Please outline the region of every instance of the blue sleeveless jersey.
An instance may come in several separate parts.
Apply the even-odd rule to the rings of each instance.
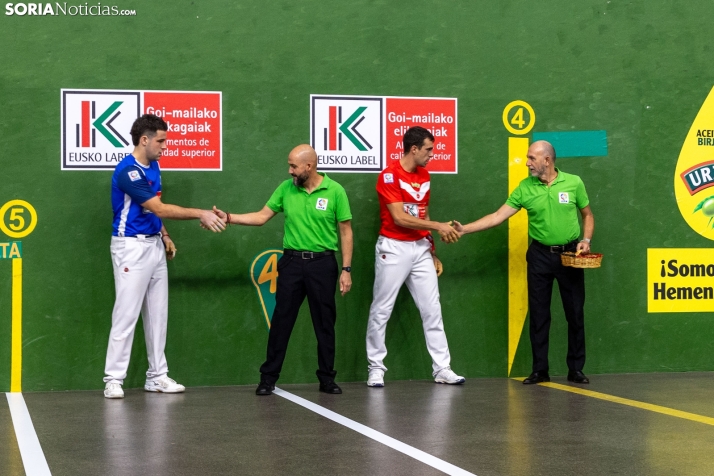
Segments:
[[[140,234],[150,235],[161,232],[162,223],[160,218],[140,205],[155,196],[161,196],[161,186],[160,169],[157,161],[152,161],[148,167],[139,164],[133,155],[127,155],[116,167],[112,179],[112,187],[111,198],[114,217],[113,222],[113,236],[130,237]]]

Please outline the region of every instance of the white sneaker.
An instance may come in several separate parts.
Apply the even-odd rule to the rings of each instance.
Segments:
[[[370,369],[367,384],[370,387],[384,387],[384,371],[380,369]]]
[[[440,370],[435,376],[435,382],[440,383],[455,385],[456,384],[461,384],[465,382],[465,378],[456,374],[452,371],[450,367],[447,367]]]
[[[112,399],[117,399],[124,398],[124,393],[121,384],[117,383],[107,383],[105,387],[104,394],[105,398]]]
[[[172,393],[181,393],[185,391],[185,386],[178,384],[172,379],[165,375],[161,377],[154,380],[146,380],[144,389],[149,392]]]

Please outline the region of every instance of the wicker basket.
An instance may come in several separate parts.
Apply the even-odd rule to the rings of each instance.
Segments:
[[[561,254],[561,261],[563,265],[578,268],[599,268],[601,265],[603,255],[598,253],[594,253],[577,255],[571,252],[565,252]]]

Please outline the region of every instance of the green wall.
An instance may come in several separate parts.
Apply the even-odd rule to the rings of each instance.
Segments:
[[[1,16],[0,21],[0,204],[19,197],[33,204],[39,215],[38,227],[24,242],[23,390],[100,389],[114,294],[109,249],[111,228],[110,171],[60,171],[60,88],[223,91],[223,172],[163,172],[164,201],[190,207],[218,206],[236,213],[261,209],[275,186],[287,177],[286,154],[295,145],[309,140],[309,94],[457,97],[459,113],[459,174],[433,176],[431,215],[436,219],[470,221],[498,208],[507,197],[507,133],[501,121],[502,110],[512,99],[526,100],[537,112],[535,131],[607,130],[609,152],[606,157],[560,159],[559,168],[584,178],[597,224],[593,248],[605,254],[603,268],[587,271],[587,373],[713,370],[714,326],[708,313],[648,314],[646,303],[646,249],[652,247],[709,247],[710,241],[694,233],[679,215],[672,191],[673,172],[684,137],[713,83],[709,1],[524,1],[476,2],[447,0],[326,2],[274,0],[270,2],[203,1],[141,2],[126,0],[119,7],[138,10],[135,17],[53,17]],[[248,272],[253,257],[263,249],[282,246],[282,216],[261,228],[231,228],[218,236],[205,232],[195,221],[166,223],[180,252],[170,267],[170,312],[167,354],[172,376],[188,386],[257,383],[268,334]],[[502,226],[439,249],[446,270],[439,281],[454,370],[470,378],[507,375],[507,226]],[[339,381],[366,380],[365,332],[373,279],[373,248],[378,229],[375,174],[331,174],[347,189],[355,219],[354,291],[338,299],[337,366]],[[426,379],[431,370],[417,311],[407,292],[401,294],[387,332],[389,379]],[[316,367],[315,340],[305,305],[292,338],[281,382],[313,382]],[[10,260],[0,261],[0,392],[10,389]],[[566,325],[556,292],[551,337],[551,371],[565,373]],[[146,368],[143,334],[138,326],[127,386],[141,386]],[[523,375],[531,370],[527,323],[512,374]]]

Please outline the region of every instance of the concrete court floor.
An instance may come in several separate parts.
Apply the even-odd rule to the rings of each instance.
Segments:
[[[327,395],[317,392],[317,384],[285,385],[279,387],[479,476],[502,475],[714,475],[714,426],[542,386],[526,386],[517,380],[503,379],[469,379],[464,386],[438,385],[430,381],[388,381],[385,388],[369,388],[363,383],[342,383],[344,395]],[[183,395],[162,395],[129,388],[123,400],[104,400],[101,391],[49,392],[23,394],[52,475],[436,475],[444,473],[277,395],[257,397],[252,386],[189,388]],[[586,389],[714,418],[714,373],[692,373],[593,375]],[[5,398],[0,403],[0,474],[10,476],[25,474]],[[564,377],[554,377],[552,381],[568,385]]]

